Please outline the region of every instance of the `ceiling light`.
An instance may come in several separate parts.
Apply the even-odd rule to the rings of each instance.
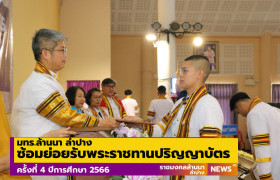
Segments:
[[[195,37],[193,41],[193,44],[198,47],[199,46],[201,46],[203,42],[202,38],[200,37]]]
[[[170,28],[175,31],[179,29],[180,27],[180,26],[177,22],[173,22],[170,24]]]
[[[153,29],[158,30],[161,26],[162,25],[158,22],[154,22],[152,25]]]
[[[202,24],[198,22],[196,22],[193,26],[194,30],[197,31],[198,31],[202,29]]]
[[[185,22],[182,24],[182,28],[185,30],[186,30],[190,29],[191,25],[187,22]]]
[[[152,34],[147,34],[146,37],[147,40],[151,41],[155,41],[157,39],[155,34],[151,33]]]

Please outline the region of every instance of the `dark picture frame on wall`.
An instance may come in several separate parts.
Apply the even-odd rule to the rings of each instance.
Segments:
[[[198,55],[202,55],[207,57],[208,58],[210,63],[210,67],[211,73],[218,73],[219,71],[219,43],[215,41],[211,41],[213,42],[206,42],[202,44],[202,45],[198,47],[194,47],[194,54]]]

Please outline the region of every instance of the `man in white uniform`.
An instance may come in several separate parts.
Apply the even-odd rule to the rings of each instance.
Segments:
[[[160,122],[153,126],[148,126],[147,130],[149,135],[155,137],[221,137],[221,133],[224,119],[222,110],[217,100],[206,92],[205,82],[209,75],[210,71],[210,65],[208,60],[206,57],[199,55],[194,55],[187,58],[183,64],[180,70],[180,84],[187,92],[187,97],[182,98],[176,102],[173,108]],[[206,179],[210,180],[215,180],[219,179],[219,176],[173,176],[169,178],[172,179],[202,180]]]
[[[76,127],[99,126],[109,127],[113,128],[118,127],[119,123],[113,118],[109,118],[105,120],[101,121],[96,117],[78,113],[74,110],[72,110],[66,98],[64,90],[57,80],[57,73],[64,68],[66,61],[67,50],[65,46],[65,42],[67,39],[63,34],[57,31],[48,29],[41,29],[35,33],[32,43],[32,47],[36,63],[35,69],[21,87],[20,92],[14,104],[11,125],[12,135],[16,137],[39,137],[48,132],[63,127]]]
[[[247,117],[247,127],[249,140],[254,153],[255,160],[257,163],[258,169],[258,173],[261,180],[280,179],[280,155],[279,157],[280,149],[280,130],[280,112],[277,108],[273,107],[268,104],[263,102],[258,98],[251,99],[247,94],[243,92],[239,92],[232,97],[230,101],[230,108],[245,117]]]
[[[132,98],[132,91],[130,89],[126,89],[124,93],[126,97],[122,101],[122,103],[125,109],[127,115],[130,116],[135,116],[139,114],[139,108],[138,104],[136,100]]]
[[[170,100],[165,97],[166,95],[166,87],[161,85],[161,86],[158,87],[157,92],[158,98],[151,101],[148,112],[147,111],[147,116],[148,120],[154,123],[160,122],[165,115],[171,110],[174,105],[174,103]]]

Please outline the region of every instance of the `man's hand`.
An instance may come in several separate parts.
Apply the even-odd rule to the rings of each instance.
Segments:
[[[128,116],[122,119],[125,121],[126,123],[126,121],[132,123],[140,123],[144,122],[144,120],[136,116]]]
[[[72,131],[69,131],[70,127],[66,127],[68,128],[63,128],[55,130],[50,131],[42,136],[43,137],[56,137],[60,138],[69,137],[72,135],[76,135],[76,132]]]
[[[116,118],[111,117],[101,120],[100,121],[99,125],[97,126],[102,127],[108,127],[112,129],[112,130],[116,128],[120,125],[120,124],[121,123],[116,120],[121,120],[121,118]]]

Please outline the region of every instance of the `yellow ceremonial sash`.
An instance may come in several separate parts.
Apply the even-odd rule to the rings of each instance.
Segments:
[[[91,111],[93,115],[94,116],[98,117],[98,113],[96,112],[94,108],[90,107],[89,108]]]
[[[181,118],[179,128],[178,127],[177,137],[188,137],[189,135],[189,128],[191,115],[196,104],[200,98],[207,94],[206,87],[204,86],[202,86],[187,99],[186,102],[185,108]],[[165,134],[169,128],[177,114],[177,113],[179,109],[179,107],[178,106],[175,108],[176,112],[174,112],[174,114],[168,122],[167,127],[164,133]],[[178,107],[178,109],[176,110],[177,107]]]
[[[165,129],[162,124],[158,123],[157,124],[163,131],[163,136],[164,136],[170,127],[178,112],[182,105],[186,104],[181,118],[180,123],[176,137],[189,137],[189,128],[191,115],[196,104],[200,98],[207,94],[206,88],[207,87],[203,86],[202,87],[192,94],[188,99],[184,100],[175,107],[172,112],[168,114],[160,121],[166,125]],[[208,126],[204,126],[200,131],[200,137],[221,137],[221,131],[219,128],[215,127]],[[149,125],[145,128],[147,128],[147,132],[150,137],[152,136],[153,132],[154,131],[153,126]]]
[[[167,125],[169,127],[172,122],[176,116],[178,112],[178,111],[183,103],[185,103],[185,100],[181,100],[183,101],[177,105],[173,110],[172,112],[167,114],[168,115],[165,115],[161,121],[162,122],[166,125],[166,129],[162,124],[158,123],[156,123],[161,129],[163,133],[163,137],[166,132],[168,128],[167,129]],[[149,135],[151,138],[154,130],[154,127],[151,125],[145,125],[144,129],[142,130],[144,131],[146,130],[148,135]],[[149,110],[147,115],[149,116],[149,115],[151,111],[150,112]],[[154,111],[150,116],[153,115],[154,117]]]
[[[106,96],[104,95],[102,95],[107,108],[109,113],[110,117],[114,117],[114,116],[113,110]],[[120,115],[122,118],[126,117],[126,113],[124,112],[123,112],[121,104],[113,97],[112,98],[118,107]]]
[[[46,118],[62,126],[67,127],[90,127],[94,126],[94,127],[98,126],[99,122],[100,122],[99,118],[81,113],[77,113],[77,111],[72,109],[69,105],[63,98],[58,91],[57,91],[53,93],[42,102],[36,109],[37,113]]]
[[[149,111],[147,112],[147,116],[155,117],[153,116],[155,116],[155,112]]]
[[[37,72],[41,73],[48,74],[51,76],[52,76],[50,72],[41,62],[37,61],[37,63],[36,63],[34,71]]]
[[[112,108],[106,96],[104,95],[102,95],[103,98],[106,106],[108,110],[109,114],[110,117],[114,117],[113,109]]]
[[[170,175],[169,180],[185,180],[185,177],[183,176],[171,176]]]
[[[260,134],[256,135],[252,135],[252,140],[253,146],[265,146],[270,145],[270,138],[269,134]]]
[[[255,106],[259,103],[262,102],[260,98],[256,97],[255,97],[252,102],[249,108],[249,111]]]
[[[106,113],[102,107],[100,107],[100,110],[105,120],[106,117],[107,119],[108,117]],[[90,107],[89,107],[92,112],[93,115],[97,117],[99,117],[98,113],[96,112],[94,108]]]
[[[260,180],[272,180],[272,174],[270,173],[266,173],[268,174],[259,175]]]
[[[107,114],[101,106],[100,109],[104,118],[108,118],[108,115]]]
[[[200,88],[189,97],[186,101],[186,105],[183,113],[181,119],[177,134],[177,137],[188,137],[189,135],[189,128],[191,116],[196,104],[200,98],[207,94],[206,88],[207,87],[203,86]],[[220,137],[221,135],[221,130],[215,127],[203,127],[200,131],[200,136],[203,137]],[[169,180],[183,180],[186,178],[183,176],[170,176]],[[174,116],[168,123],[165,133],[166,133],[169,127],[174,119]],[[176,109],[178,107],[177,105]]]
[[[114,102],[116,103],[119,109],[119,112],[122,117],[122,118],[126,117],[126,113],[124,112],[122,107],[120,103],[119,104],[119,100],[118,102],[114,96],[113,98]]]

